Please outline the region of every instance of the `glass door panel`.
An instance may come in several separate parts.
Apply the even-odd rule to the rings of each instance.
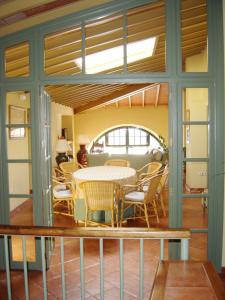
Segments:
[[[208,88],[186,88],[184,89],[183,90],[183,121],[187,122],[194,121],[208,121]]]
[[[33,218],[33,199],[31,198],[10,198],[9,201],[10,201],[9,205],[10,209],[10,225],[23,225],[32,226],[34,225]],[[11,240],[12,250],[12,260],[15,261],[22,261],[23,259],[22,248],[22,238],[19,236],[12,236]],[[35,238],[33,237],[27,237],[26,240],[26,253],[27,261],[32,262],[36,261],[36,255]]]
[[[44,66],[45,74],[50,76],[59,75],[72,75],[81,73],[82,67],[78,66],[75,60],[79,58],[81,59],[82,55],[81,48],[82,47],[81,42],[81,26],[75,26],[70,28],[69,28],[46,35],[44,39]]]
[[[9,187],[9,194],[32,194],[32,165],[29,163],[9,163],[8,166]]]
[[[17,91],[13,92],[9,92],[7,93],[6,102],[6,123],[9,124],[13,125],[18,124],[26,124],[30,123],[30,92],[24,91]]]
[[[165,24],[166,22],[165,5],[165,1],[154,1],[153,3],[129,10],[127,14],[127,55],[128,71],[133,73],[142,72],[166,72],[166,28]],[[135,55],[134,51],[135,47],[138,48],[138,52]]]
[[[182,226],[191,229],[192,233],[190,245],[190,259],[207,259],[208,237],[207,239],[208,221],[208,204],[209,200],[208,195],[209,162],[210,158],[209,153],[209,146],[210,126],[208,109],[209,107],[209,101],[208,96],[209,92],[209,88],[190,87],[192,88],[183,88],[182,93],[182,125],[183,147],[183,165],[182,196]]]
[[[30,74],[30,47],[29,42],[22,42],[7,48],[6,49],[4,55],[5,53],[5,77],[28,77]]]
[[[208,234],[206,233],[192,233],[189,246],[190,246],[190,259],[193,260],[208,260],[208,252],[207,248],[208,242]]]
[[[181,37],[182,59],[182,72],[208,72],[208,25],[207,4],[207,0],[181,0]]]
[[[208,190],[208,163],[204,162],[184,162],[185,166],[185,170],[183,176],[183,193],[188,193],[186,194],[193,193],[198,194]]]
[[[123,46],[123,16],[118,14],[100,18],[97,20],[91,21],[85,25],[85,73],[88,74],[104,73],[108,74],[113,73],[121,73],[123,70],[124,53]],[[77,61],[79,66],[81,59]]]
[[[183,221],[183,227],[188,228],[208,228],[208,215],[207,204],[209,203],[206,204],[204,196],[200,196],[199,198],[184,198],[183,203],[182,209]]]
[[[22,127],[24,128],[8,128],[6,129],[7,143],[7,147],[8,159],[11,160],[30,160],[31,158],[31,130],[30,128],[26,128]],[[24,129],[24,133],[20,131],[15,131],[20,129]],[[19,134],[21,138],[18,138]],[[12,138],[12,134],[14,135]],[[17,137],[15,137],[16,134]]]
[[[207,158],[208,156],[208,125],[184,125],[183,128],[183,146],[185,150],[185,154],[186,158]]]

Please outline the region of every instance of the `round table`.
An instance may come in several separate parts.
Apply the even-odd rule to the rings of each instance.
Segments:
[[[74,178],[77,185],[78,186],[81,182],[85,181],[94,180],[99,180],[114,181],[120,184],[121,186],[125,184],[130,184],[136,181],[136,170],[132,168],[127,167],[113,166],[97,166],[95,167],[91,167],[80,169],[74,172],[73,174],[73,178]]]
[[[77,170],[73,174],[73,178],[75,182],[76,188],[76,194],[75,209],[74,216],[76,220],[84,220],[85,214],[85,205],[83,199],[83,195],[82,191],[79,186],[82,182],[86,181],[95,180],[99,180],[114,181],[118,183],[122,186],[126,184],[134,184],[136,181],[136,170],[132,168],[127,167],[113,166],[98,166],[94,167],[90,167]],[[107,219],[109,219],[109,216],[105,215],[104,212],[93,212],[93,219],[96,221],[102,221],[107,222]]]

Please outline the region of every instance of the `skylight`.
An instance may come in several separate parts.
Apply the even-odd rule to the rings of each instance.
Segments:
[[[117,67],[122,66],[124,62],[123,59],[123,45],[115,47],[109,49],[98,52],[85,56],[85,60],[86,72],[88,74],[93,74],[97,73]],[[127,64],[152,56],[155,48],[156,40],[156,36],[151,38],[145,39],[140,41],[127,44]],[[82,67],[82,58],[77,58],[79,59],[75,59],[75,63],[79,66],[80,70]]]

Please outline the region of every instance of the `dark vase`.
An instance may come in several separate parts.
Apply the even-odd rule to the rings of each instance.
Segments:
[[[56,157],[56,161],[59,167],[60,163],[64,162],[68,162],[68,155],[67,157],[66,153],[58,153],[58,155]]]
[[[80,163],[83,167],[87,167],[88,162],[87,161],[87,154],[86,145],[80,145],[80,149],[77,153],[77,159],[78,163]]]

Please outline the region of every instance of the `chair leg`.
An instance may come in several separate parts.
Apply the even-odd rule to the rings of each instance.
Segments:
[[[116,223],[117,229],[119,227],[118,214],[118,204],[116,207]]]
[[[155,199],[153,199],[152,203],[155,214],[156,215],[157,223],[161,223],[159,221],[158,212]]]
[[[144,206],[145,217],[147,224],[148,228],[150,228],[150,226],[148,217],[147,208],[146,204],[144,204]]]
[[[88,214],[88,210],[86,206],[85,220],[85,227],[87,227]]]
[[[159,197],[162,211],[163,212],[163,216],[167,216],[166,215],[165,207],[162,194],[160,193]]]
[[[120,227],[122,227],[123,216],[124,210],[124,203],[125,202],[121,201],[121,205],[120,214]]]
[[[112,209],[111,216],[111,224],[113,228],[114,226],[114,209]]]

